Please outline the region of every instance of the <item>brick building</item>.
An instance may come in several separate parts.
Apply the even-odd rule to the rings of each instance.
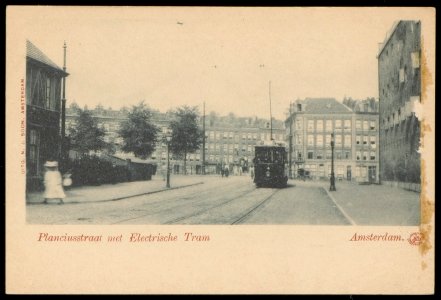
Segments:
[[[27,172],[26,181],[26,186],[27,190],[33,190],[41,188],[44,172],[43,166],[45,161],[50,160],[59,160],[61,148],[61,105],[62,79],[68,76],[68,73],[58,66],[33,44],[27,40],[26,47],[26,156],[26,166]]]
[[[381,180],[390,181],[420,182],[420,154],[418,153],[420,133],[420,123],[414,112],[415,104],[421,102],[421,68],[420,63],[421,41],[421,23],[417,21],[399,21],[393,25],[385,40],[381,45],[378,56],[379,88],[379,99],[380,107],[379,111],[380,127],[380,168]]]
[[[334,171],[337,179],[364,182],[378,182],[378,112],[363,103],[357,104],[353,110],[332,98],[307,98],[303,100],[298,100],[291,104],[290,115],[285,122],[286,132],[286,141],[290,144],[291,168],[293,177],[297,177],[305,171],[312,179],[328,179],[331,172],[331,134],[334,133],[335,142],[334,153]]]

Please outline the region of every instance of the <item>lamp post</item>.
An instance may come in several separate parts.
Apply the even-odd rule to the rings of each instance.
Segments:
[[[170,146],[171,136],[168,132],[166,136],[167,148],[167,174],[166,187],[169,188],[170,188],[170,158],[169,160],[170,154]]]
[[[332,133],[331,136],[331,169],[330,186],[330,191],[336,191],[335,182],[334,165],[334,133]]]

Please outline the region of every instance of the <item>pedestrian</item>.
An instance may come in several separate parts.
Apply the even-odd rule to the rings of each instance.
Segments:
[[[59,204],[64,204],[63,199],[65,198],[65,194],[63,188],[63,180],[61,175],[58,169],[58,162],[54,161],[48,161],[44,164],[46,171],[44,177],[45,192],[44,193],[44,203],[47,204],[49,199],[59,199]]]
[[[227,163],[225,166],[224,173],[225,173],[225,177],[228,177],[229,175],[229,167]]]
[[[225,168],[221,167],[221,173],[222,179],[224,176],[224,169]]]
[[[73,182],[72,179],[72,172],[73,171],[69,170],[64,174],[63,175],[63,186],[66,188],[64,189],[69,189]],[[116,179],[116,175],[111,177],[115,179],[114,180],[115,182],[112,183],[116,183]],[[112,167],[115,168],[115,166]],[[115,171],[114,172],[115,174]]]

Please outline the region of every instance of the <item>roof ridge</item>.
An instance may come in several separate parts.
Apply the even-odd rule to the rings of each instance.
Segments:
[[[31,42],[31,41],[27,39],[26,42],[26,56],[33,59],[50,66],[64,72],[62,68],[60,67],[55,63],[42,51]]]

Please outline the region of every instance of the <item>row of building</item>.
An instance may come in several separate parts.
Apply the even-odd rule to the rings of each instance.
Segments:
[[[220,173],[221,168],[227,164],[233,170],[239,167],[246,172],[254,156],[254,147],[272,139],[278,141],[285,141],[285,132],[282,121],[273,120],[272,129],[268,120],[236,117],[229,122],[221,117],[206,122],[205,133],[205,152],[202,148],[193,153],[187,153],[186,174],[201,174],[203,164],[205,168],[205,173],[210,174]],[[105,141],[116,146],[115,156],[130,159],[134,157],[119,150],[123,142],[118,133],[121,123],[127,119],[127,110],[120,110],[104,109],[101,105],[90,111],[97,121],[98,125],[104,128],[106,132]],[[155,150],[147,161],[156,164],[159,170],[166,168],[167,158],[167,145],[159,138]],[[160,134],[165,134],[172,118],[171,114],[154,111],[152,117],[152,121],[160,130]],[[75,105],[69,107],[66,111],[66,125],[67,129],[75,125],[79,113]],[[171,154],[171,167],[174,173],[183,173],[183,160],[174,158]],[[201,117],[200,122],[201,129],[203,120]],[[203,163],[205,157],[205,164]]]
[[[284,124],[276,121],[272,131],[265,120],[251,122],[247,117],[236,123],[207,122],[205,148],[188,155],[188,173],[201,173],[204,158],[206,173],[217,173],[224,164],[240,167],[245,170],[251,163],[254,153],[254,146],[268,140],[285,141],[289,152],[291,176],[295,177],[301,169],[314,178],[328,178],[331,170],[331,133],[335,138],[335,172],[338,179],[371,182],[392,181],[405,181],[420,182],[420,155],[418,151],[420,140],[420,122],[414,112],[414,108],[421,100],[421,23],[417,21],[400,21],[394,24],[380,48],[378,55],[379,91],[379,106],[373,107],[362,101],[352,108],[332,98],[308,98],[290,103],[290,113]],[[63,111],[62,84],[68,74],[65,68],[60,68],[32,43],[27,40],[26,71],[26,104],[27,112],[26,135],[27,181],[29,187],[42,178],[43,161],[60,159],[64,137],[64,128],[74,124],[76,116],[74,111]],[[106,140],[118,146],[122,142],[117,133],[121,122],[126,118],[126,112],[96,107],[93,115],[107,132]],[[149,160],[161,168],[166,164],[167,146],[159,142]],[[165,132],[171,117],[157,111],[152,119]],[[172,158],[173,171],[181,174],[183,163]],[[131,157],[123,153],[115,153],[120,156]]]

